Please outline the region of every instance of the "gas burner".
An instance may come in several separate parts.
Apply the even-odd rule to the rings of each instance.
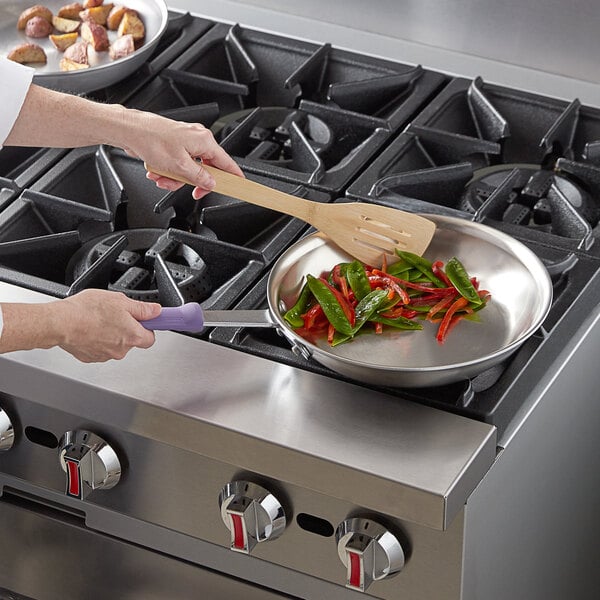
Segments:
[[[71,282],[70,292],[74,293],[88,287],[99,287],[122,292],[133,299],[173,304],[173,291],[176,296],[176,304],[182,303],[184,298],[188,301],[200,302],[210,295],[212,288],[205,261],[193,246],[178,239],[172,231],[148,228],[117,232],[97,238],[85,244],[73,256],[67,268],[67,283]]]
[[[480,77],[474,80],[455,79],[422,111],[348,190],[348,196],[409,210],[471,217],[478,221],[487,218],[536,231],[536,235],[551,234],[565,239],[556,242],[575,248],[590,249],[600,217],[600,112],[584,106],[577,100],[567,103],[485,83]]]
[[[599,209],[586,190],[568,178],[536,165],[520,164],[503,164],[477,170],[466,187],[459,203],[460,209],[473,214],[486,213],[486,205],[498,190],[506,185],[507,187],[502,196],[503,208],[497,199],[494,211],[497,216],[502,211],[500,220],[514,224],[530,227],[538,227],[550,232],[572,226],[571,220],[586,221],[592,228],[598,223]],[[558,210],[555,204],[568,202],[574,211]],[[505,184],[510,177],[510,185]]]
[[[248,133],[246,150],[244,154],[246,158],[253,158],[264,161],[274,161],[292,167],[304,144],[308,147],[317,155],[323,154],[331,145],[333,141],[333,132],[324,120],[306,112],[278,107],[270,107],[261,109],[258,119],[252,120],[252,126]],[[255,110],[244,110],[226,116],[218,120],[211,129],[216,134],[219,141],[223,141],[251,115]]]

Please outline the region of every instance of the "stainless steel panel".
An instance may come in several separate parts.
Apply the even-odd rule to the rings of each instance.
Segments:
[[[465,509],[465,529],[464,600],[501,600],[507,598],[526,598],[530,600],[586,600],[597,596],[600,585],[600,573],[597,568],[600,545],[600,523],[597,512],[600,501],[600,480],[598,476],[598,432],[600,428],[600,404],[598,400],[598,357],[600,353],[600,306],[591,312],[585,329],[579,332],[564,346],[564,371],[549,370],[541,379],[529,410],[529,417],[514,431],[493,467],[469,499]]]
[[[250,5],[312,19],[318,14],[320,20],[354,29],[375,32],[387,37],[398,38],[455,51],[600,83],[600,67],[596,58],[600,52],[600,41],[596,32],[600,29],[600,11],[595,0],[578,0],[568,3],[557,0],[538,0],[534,2],[501,2],[468,0],[457,3],[438,0],[403,0],[372,0],[367,6],[360,0],[336,0],[325,5],[317,0],[306,0],[300,3],[292,0],[252,0],[230,4]],[[184,0],[176,0],[174,6],[184,6]],[[195,10],[200,10],[202,3],[193,2]],[[311,35],[307,29],[304,35]]]
[[[389,579],[376,582],[370,587],[368,596],[388,600],[456,600],[460,599],[463,527],[463,514],[459,514],[448,530],[442,532],[408,523],[402,523],[369,513],[357,506],[321,496],[310,491],[286,487],[277,489],[277,494],[284,493],[288,509],[292,509],[289,525],[278,540],[258,545],[250,556],[228,550],[229,535],[220,518],[218,506],[213,494],[213,476],[208,472],[206,485],[171,490],[173,498],[167,501],[167,493],[153,497],[158,487],[144,489],[142,494],[130,499],[128,512],[155,517],[162,503],[164,507],[161,523],[173,524],[189,533],[181,533],[168,526],[155,525],[123,514],[101,505],[70,499],[57,492],[40,488],[29,483],[0,473],[0,493],[4,490],[9,497],[16,493],[34,498],[41,505],[60,506],[63,512],[80,514],[87,528],[172,556],[281,592],[307,599],[349,600],[358,596],[344,587],[346,571],[339,559],[335,536],[324,537],[300,528],[294,517],[301,511],[329,520],[334,526],[349,515],[366,514],[381,521],[400,537],[407,555],[406,565],[401,572]],[[55,552],[59,552],[62,541],[56,538]],[[215,543],[200,538],[206,533]],[[204,474],[206,465],[199,465],[199,470]],[[0,539],[5,535],[0,525]],[[225,469],[223,473],[228,475],[234,472]],[[121,504],[126,504],[126,498],[121,498]],[[0,515],[4,507],[0,500]],[[20,543],[17,536],[14,547]],[[0,586],[5,585],[0,577]]]

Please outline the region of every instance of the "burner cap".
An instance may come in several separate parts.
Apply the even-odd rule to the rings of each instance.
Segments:
[[[471,181],[467,184],[460,202],[460,208],[471,213],[479,211],[492,195],[496,193],[505,185],[508,178],[513,176],[509,189],[503,190],[501,196],[495,198],[494,215],[501,215],[501,219],[506,222],[531,227],[541,227],[550,231],[560,228],[556,220],[564,217],[562,212],[553,210],[558,196],[572,206],[582,219],[594,226],[598,220],[597,211],[588,193],[572,180],[553,171],[544,169],[537,165],[525,164],[501,164],[476,171]]]
[[[249,109],[230,114],[223,117],[216,122],[211,129],[219,141],[223,140],[236,130],[252,113],[256,113],[257,117],[247,131],[246,138],[246,151],[245,156],[265,161],[284,162],[290,162],[294,157],[294,136],[291,130],[293,126],[297,127],[314,153],[320,155],[328,150],[333,142],[334,135],[330,127],[321,119],[305,111],[290,109],[282,107],[262,107],[257,114],[255,109]]]

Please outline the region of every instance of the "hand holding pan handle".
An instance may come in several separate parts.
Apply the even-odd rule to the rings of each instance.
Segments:
[[[199,333],[206,327],[224,326],[229,327],[274,327],[275,323],[271,317],[269,310],[210,310],[204,311],[199,303],[192,302],[176,307],[163,307],[159,316],[148,320],[140,321],[141,325],[150,330],[169,330],[183,332]]]

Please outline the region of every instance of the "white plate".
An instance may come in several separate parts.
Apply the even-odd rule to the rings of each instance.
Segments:
[[[124,58],[112,61],[107,52],[95,53],[94,65],[87,69],[66,72],[60,70],[59,63],[62,55],[48,38],[28,38],[23,31],[18,31],[16,26],[19,15],[28,8],[36,4],[42,4],[56,14],[61,7],[71,3],[71,0],[49,0],[45,1],[27,0],[0,0],[0,56],[5,56],[15,47],[23,43],[36,43],[44,49],[48,59],[45,65],[29,65],[35,68],[34,83],[50,88],[77,93],[83,93],[103,88],[123,79],[141,66],[152,52],[166,28],[168,17],[167,5],[163,0],[117,0],[114,4],[121,4],[137,11],[145,25],[146,35],[144,42],[135,52]],[[117,38],[116,32],[108,31],[110,42]]]

